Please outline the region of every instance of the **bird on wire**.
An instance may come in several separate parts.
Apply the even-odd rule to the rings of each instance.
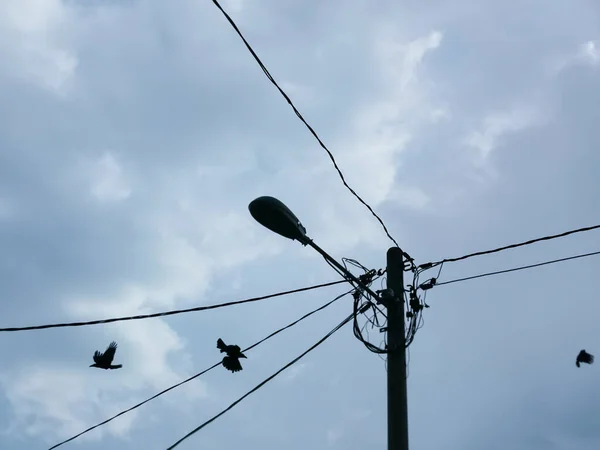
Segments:
[[[115,365],[111,365],[114,358],[117,347],[117,343],[113,341],[109,345],[105,352],[102,353],[96,350],[93,356],[94,363],[88,367],[94,367],[107,370],[110,369],[117,369],[122,368],[122,364]]]
[[[236,345],[226,345],[223,340],[219,338],[217,341],[217,347],[221,353],[226,353],[227,356],[223,357],[222,363],[225,368],[233,373],[243,370],[240,363],[239,358],[247,358],[241,351],[240,347]]]
[[[585,350],[581,350],[578,355],[576,361],[576,366],[580,368],[580,363],[592,364],[594,361],[594,356],[586,352]]]

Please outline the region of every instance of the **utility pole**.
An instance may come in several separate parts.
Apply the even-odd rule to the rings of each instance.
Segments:
[[[381,301],[387,309],[387,378],[388,400],[388,450],[408,450],[408,430],[406,365],[404,312],[404,253],[399,247],[391,247],[387,253],[387,287],[386,292]],[[257,222],[274,232],[286,238],[299,241],[304,246],[308,245],[322,255],[327,261],[371,296],[376,299],[380,297],[316,244],[306,234],[306,230],[299,220],[287,206],[274,197],[264,196],[252,201],[248,207],[251,214]],[[391,296],[390,290],[394,292]]]
[[[403,275],[404,269],[403,252],[399,247],[392,247],[387,250],[387,287],[393,291],[393,296],[386,301],[387,312],[387,346],[388,352],[387,356],[388,432],[388,450],[408,450],[408,416],[406,366],[404,307],[404,284]]]

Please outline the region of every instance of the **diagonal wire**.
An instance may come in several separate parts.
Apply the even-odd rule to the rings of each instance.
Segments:
[[[303,117],[284,90],[280,87],[243,35],[233,20],[220,4],[217,0],[212,0],[215,5],[221,12],[244,43],[245,45],[269,80],[277,89],[291,107],[296,115],[307,128],[317,141],[321,147],[326,151],[345,187],[364,205],[379,222],[383,228],[388,238],[399,248],[397,241],[392,237],[383,221],[374,211],[371,206],[366,203],[348,184],[332,153],[322,141],[315,131]]]
[[[220,361],[200,372],[170,387],[165,389],[145,400],[85,430],[47,449],[52,450],[61,446],[93,430],[110,422],[115,419],[132,411],[138,408],[164,394],[172,390],[197,378],[222,364]],[[241,351],[249,351],[267,340],[288,329],[314,314],[326,308],[335,302],[352,292],[355,289],[351,289],[328,302],[318,308],[313,310],[291,323],[279,329],[252,345]]]
[[[285,370],[300,360],[305,356],[324,342],[336,332],[353,319],[354,313],[353,312],[316,343],[284,366],[276,372],[267,378],[230,405],[219,413],[196,428],[187,434],[169,447],[167,450],[172,450],[185,440],[229,411],[246,398],[258,390]]]
[[[490,250],[482,251],[465,255],[460,257],[444,259],[436,262],[423,264],[418,267],[423,268],[429,268],[447,262],[454,262],[464,260],[472,257],[495,253],[509,249],[530,245],[541,241],[545,241],[567,236],[572,234],[590,231],[596,229],[600,229],[600,224],[587,227],[571,230],[558,234],[546,236],[498,248]]]
[[[500,274],[508,273],[542,266],[576,259],[593,256],[596,255],[600,255],[600,251],[581,254],[563,258],[552,260],[534,264],[522,266],[514,268],[508,269],[485,273],[467,277],[436,283],[435,286],[447,285],[448,284],[465,281],[485,277]]]
[[[347,280],[341,280],[332,282],[276,293],[247,299],[217,304],[156,313],[106,319],[78,322],[62,323],[10,328],[0,328],[0,332],[6,332],[25,331],[55,328],[85,326],[117,322],[169,316],[179,314],[209,310],[214,309],[258,301],[271,298],[317,289],[347,282]]]

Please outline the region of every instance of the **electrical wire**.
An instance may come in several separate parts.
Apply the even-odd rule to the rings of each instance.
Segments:
[[[373,318],[367,317],[367,323],[370,322],[373,326],[377,325],[381,330],[385,325],[380,325],[377,315],[378,310],[387,320],[387,315],[383,312],[366,291],[360,286],[352,285],[357,288],[354,292],[353,313],[354,311],[353,332],[354,336],[370,351],[379,355],[387,353],[387,347],[382,348],[370,343],[368,333],[366,339],[363,333],[366,325],[361,327],[358,322],[358,318],[359,314],[365,314],[371,308],[373,312]],[[347,270],[347,263],[364,270],[361,276],[369,287],[378,278],[382,277],[385,271],[380,269],[380,271],[370,270],[366,267],[355,260],[347,258],[342,258],[343,265]],[[330,265],[336,269],[331,262]]]
[[[534,264],[522,266],[514,268],[508,269],[485,273],[467,277],[436,283],[435,286],[440,286],[484,277],[528,269],[561,262],[592,256],[596,255],[600,255],[600,251],[581,254],[563,258],[552,260]]]
[[[404,296],[404,300],[407,307],[407,321],[405,324],[406,333],[405,334],[405,348],[408,349],[413,342],[417,332],[424,324],[423,309],[428,307],[426,302],[427,290],[422,288],[419,279],[420,275],[431,267],[424,268],[420,266],[414,271],[412,283],[407,286],[408,292],[405,289]],[[443,263],[440,262],[437,276],[433,280],[437,280],[441,274],[443,267]],[[418,294],[418,290],[421,289],[425,291],[421,298]],[[411,299],[415,299],[416,301],[414,305]]]
[[[420,265],[419,268],[430,268],[446,262],[454,262],[464,260],[472,257],[495,253],[506,250],[528,245],[542,241],[550,240],[566,236],[577,233],[591,231],[591,230],[600,229],[600,224],[587,227],[581,228],[568,231],[558,234],[546,236],[519,243],[497,248],[492,250],[482,251],[465,255],[460,257],[444,259],[437,262],[428,263]]]
[[[351,285],[355,287],[357,291],[363,292],[363,288],[356,283],[337,267],[328,260],[327,258],[323,257],[327,264],[335,270],[338,274],[346,279]],[[359,263],[358,263],[357,267],[360,267],[366,272],[362,275],[365,276],[370,272],[372,276],[379,272],[374,270],[370,271]],[[376,309],[387,319],[387,315],[383,311],[375,302],[370,304]],[[346,268],[346,261],[351,261],[346,258],[342,258],[343,263]],[[363,293],[363,296],[367,296],[367,293]],[[376,277],[379,278],[380,274]],[[367,283],[370,286],[371,285]]]
[[[388,349],[379,347],[371,343],[363,334],[363,327],[359,326],[358,319],[359,314],[365,314],[369,309],[373,310],[374,317],[373,320],[378,323],[377,312],[379,311],[387,321],[387,316],[364,289],[352,280],[337,267],[325,258],[324,258],[327,263],[342,276],[347,278],[348,282],[355,286],[353,308],[354,317],[353,328],[353,335],[370,351],[377,354],[386,354]],[[359,268],[364,272],[360,277],[365,285],[370,286],[378,278],[382,277],[385,271],[381,270],[370,270],[356,260],[348,258],[342,258],[342,262],[346,270],[348,270],[347,263]]]
[[[438,273],[434,279],[435,281],[434,285],[437,285],[437,280],[439,280],[443,267],[443,262],[439,267]],[[422,304],[426,306],[427,305],[426,300],[428,290],[425,290],[423,295]]]
[[[353,324],[353,335],[370,351],[377,354],[387,354],[387,347],[381,348],[369,342],[368,337],[365,339],[363,331],[358,322],[358,317],[360,313],[364,314],[368,309],[372,308],[376,318],[377,309],[373,308],[374,304],[366,292],[358,289],[353,292],[354,297],[353,308],[354,319]],[[368,284],[372,284],[373,280]],[[379,328],[382,329],[383,325]]]
[[[95,425],[90,427],[83,431],[47,449],[52,450],[61,446],[93,430],[110,422],[115,419],[132,411],[168,392],[199,377],[222,364],[220,361],[206,369],[176,384],[171,386],[143,401]],[[355,290],[353,288],[319,307],[313,310],[291,323],[279,329],[245,349],[241,352],[246,352],[252,349],[285,330],[290,328],[314,314],[326,308]]]
[[[344,185],[371,213],[379,222],[389,239],[399,248],[397,241],[392,237],[383,221],[375,212],[370,205],[365,202],[348,184],[332,153],[322,141],[315,131],[304,118],[286,93],[278,84],[241,32],[233,20],[220,4],[217,0],[213,0],[214,5],[218,8],[241,39],[266,76],[284,98],[291,107],[296,115],[307,128],[320,145],[320,147],[326,151],[336,170]]]
[[[258,390],[285,370],[299,361],[305,356],[323,343],[336,332],[352,320],[354,314],[350,314],[327,334],[316,343],[284,366],[276,372],[257,385],[226,408],[188,433],[183,437],[167,448],[167,450],[172,450],[184,441],[232,409],[243,400]]]
[[[89,321],[51,324],[33,326],[6,328],[0,328],[0,332],[8,332],[38,330],[52,328],[71,327],[84,326],[134,320],[161,317],[192,312],[196,312],[214,309],[258,301],[276,297],[307,291],[339,284],[347,282],[345,279],[337,281],[291,290],[243,300],[229,302],[220,304],[203,306],[185,309],[124,317],[97,320]]]

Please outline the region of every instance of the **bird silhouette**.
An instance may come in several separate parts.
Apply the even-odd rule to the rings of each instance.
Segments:
[[[236,345],[226,345],[223,340],[219,338],[217,341],[217,347],[221,353],[226,353],[227,356],[223,357],[222,363],[225,368],[233,373],[243,370],[240,363],[239,358],[247,358],[241,351],[240,347]]]
[[[113,358],[114,358],[117,347],[117,343],[113,341],[109,345],[107,349],[104,353],[100,353],[97,349],[93,356],[94,364],[89,366],[107,370],[110,369],[118,369],[122,367],[121,363],[117,365],[112,365]]]
[[[580,363],[592,364],[594,361],[594,356],[586,352],[585,350],[581,350],[578,355],[576,361],[576,366],[580,368]]]

